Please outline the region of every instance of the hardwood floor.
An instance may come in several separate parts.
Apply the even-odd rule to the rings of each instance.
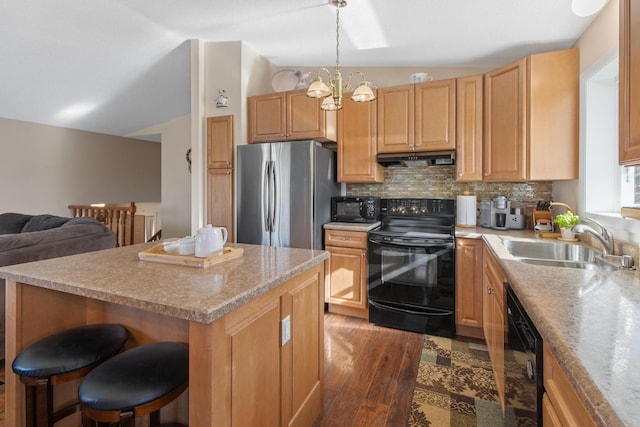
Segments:
[[[325,316],[325,381],[323,410],[315,422],[313,427],[342,426],[405,426],[408,418],[424,335],[375,326],[362,319],[328,313]]]
[[[313,427],[341,426],[365,426],[369,427],[384,426],[405,426],[408,417],[424,335],[373,326],[363,319],[327,313],[325,317],[325,383],[323,411],[315,422]],[[0,389],[0,427],[4,427],[4,385]],[[0,372],[4,380],[4,365]]]

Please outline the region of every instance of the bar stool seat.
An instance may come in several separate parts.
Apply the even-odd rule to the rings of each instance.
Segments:
[[[83,413],[83,426],[87,427],[97,422],[119,423],[123,426],[133,426],[135,418],[151,414],[150,425],[154,426],[160,423],[159,409],[176,399],[188,387],[189,367],[188,347],[182,343],[172,342],[156,342],[131,349],[112,358],[95,369],[82,380],[78,391]]]
[[[95,324],[68,329],[46,337],[26,347],[13,361],[12,370],[26,386],[26,426],[51,426],[61,419],[78,411],[80,407],[77,401],[55,412],[53,410],[53,386],[83,377],[99,364],[123,350],[127,339],[127,330],[118,324]]]

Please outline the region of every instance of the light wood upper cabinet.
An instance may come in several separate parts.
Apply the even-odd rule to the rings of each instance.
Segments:
[[[456,181],[482,181],[483,126],[483,86],[484,75],[457,78],[456,103],[456,122],[457,126],[456,137]]]
[[[640,5],[637,1],[625,0],[620,0],[620,48],[619,71],[619,109],[620,113],[619,120],[619,164],[624,165],[640,165],[640,120],[637,119],[640,115]]]
[[[378,153],[384,153],[405,152],[412,151],[414,147],[414,102],[415,84],[383,88],[377,89],[378,129]]]
[[[526,180],[525,152],[526,144],[525,130],[526,122],[524,117],[526,105],[526,58],[486,74],[485,79],[484,137],[483,148],[484,164],[483,162],[484,179],[491,180]]]
[[[377,101],[378,105],[378,153],[392,153],[418,151],[428,151],[451,150],[455,149],[455,79],[444,80],[398,86],[378,89]]]
[[[479,239],[456,238],[456,334],[477,338],[483,338],[483,248],[483,241]]]
[[[248,98],[249,131],[248,135],[250,143],[302,140],[315,139],[321,141],[337,141],[337,112],[326,112],[320,108],[323,99],[311,98],[306,96],[306,89],[301,90],[282,92],[256,96]]]
[[[233,115],[213,117],[207,118],[207,168],[233,168],[233,155],[234,151],[233,142]]]
[[[233,115],[207,118],[207,196],[206,200],[207,206],[207,223],[220,227],[226,227],[228,234],[228,241],[234,241],[234,200],[233,196],[234,182],[234,148]]]
[[[567,50],[536,54],[485,74],[484,138],[483,145],[483,179],[497,181],[520,180],[554,180],[577,179],[578,175],[579,64],[578,48]]]
[[[329,273],[326,278],[325,293],[325,301],[328,305],[328,310],[332,312],[364,318],[368,318],[367,285],[368,281],[367,264],[367,232],[362,232],[339,230],[325,230],[325,249],[330,253],[329,266]]]
[[[384,169],[376,160],[377,150],[377,102],[354,102],[348,95],[343,101],[343,107],[338,114],[338,142],[337,146],[338,154],[338,182],[355,183],[384,182]]]
[[[415,134],[414,141],[416,151],[422,151],[454,150],[456,143],[455,137],[456,127],[456,79],[448,79],[415,84]]]

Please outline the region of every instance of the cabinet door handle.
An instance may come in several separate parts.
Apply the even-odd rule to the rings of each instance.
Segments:
[[[486,172],[482,175],[484,176],[488,176],[490,174]]]

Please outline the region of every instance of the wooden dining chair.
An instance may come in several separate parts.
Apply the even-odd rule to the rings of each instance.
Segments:
[[[92,217],[103,223],[116,234],[116,247],[130,245],[134,244],[136,204],[133,202],[126,204],[106,204],[84,205],[68,205],[73,217],[81,217],[83,216]]]

